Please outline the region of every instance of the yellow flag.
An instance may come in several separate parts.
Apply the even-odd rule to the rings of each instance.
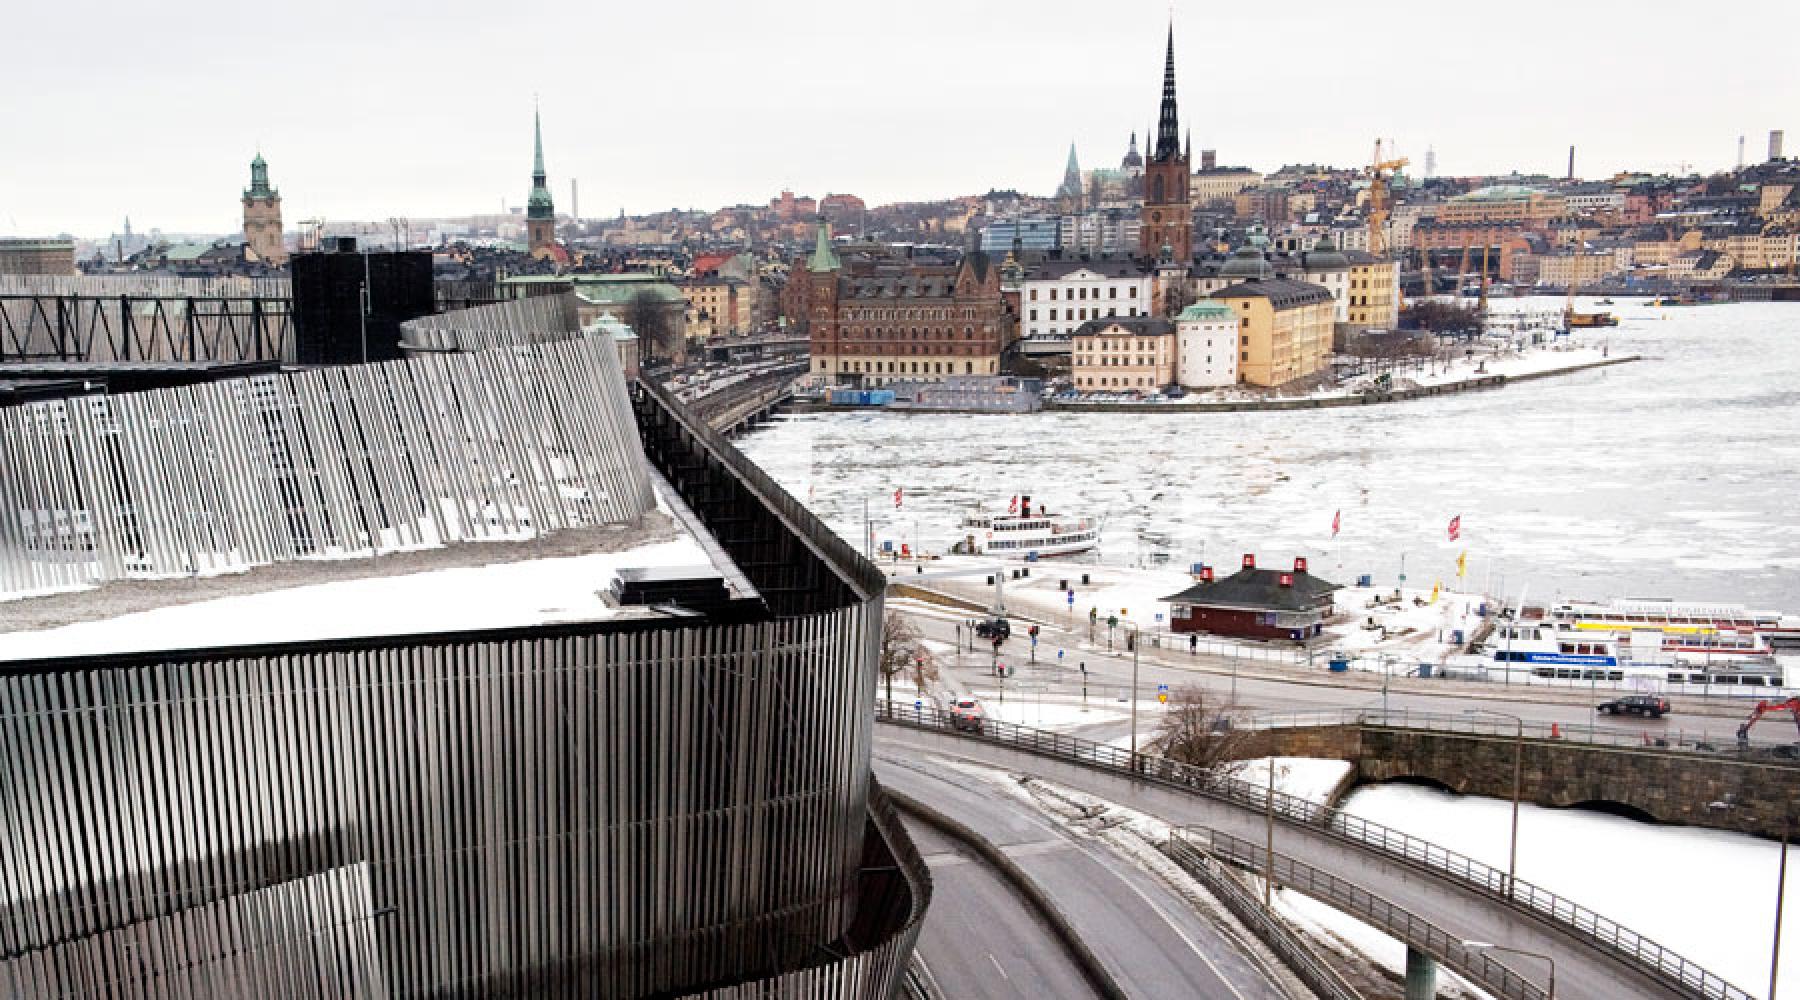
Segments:
[[[1466,565],[1467,553],[1466,550],[1459,555],[1457,562],[1457,574],[1460,579],[1466,575]]]

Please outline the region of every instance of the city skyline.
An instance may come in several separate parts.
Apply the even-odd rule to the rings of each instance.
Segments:
[[[468,5],[363,11],[332,3],[290,16],[248,11],[180,36],[157,30],[155,13],[127,6],[78,24],[69,9],[29,9],[13,16],[26,42],[8,75],[59,84],[0,111],[6,134],[33,154],[0,161],[0,234],[105,236],[130,215],[138,231],[233,233],[251,159],[260,149],[287,204],[287,220],[457,216],[522,207],[529,190],[533,96],[542,107],[550,188],[566,213],[570,179],[579,180],[584,218],[763,202],[777,191],[857,193],[871,204],[938,199],[1005,188],[1050,195],[1073,140],[1085,166],[1114,165],[1131,135],[1153,125],[1168,5],[1134,4],[1104,19],[1060,0],[1024,12],[926,3],[904,17],[806,1],[781,10],[703,7],[698,30],[693,9],[576,10],[533,14]],[[1276,14],[1173,6],[1183,119],[1199,148],[1218,148],[1220,162],[1271,170],[1290,162],[1365,163],[1376,136],[1390,139],[1419,166],[1431,146],[1441,175],[1563,172],[1569,144],[1577,145],[1577,175],[1602,178],[1622,169],[1710,171],[1734,166],[1740,134],[1750,162],[1761,160],[1768,130],[1787,127],[1797,88],[1774,59],[1757,59],[1739,34],[1745,21],[1685,23],[1642,17],[1524,3],[1499,16],[1399,4],[1375,19],[1349,6],[1305,5]],[[1769,3],[1753,39],[1781,38],[1800,16]],[[1656,46],[1682,32],[1682,65],[1662,70]],[[1680,80],[1732,79],[1729,104]],[[76,30],[88,69],[71,73],[66,58]],[[135,44],[153,33],[166,39],[147,61]],[[1495,68],[1471,70],[1470,37]],[[542,46],[545,58],[522,57],[520,44]]]

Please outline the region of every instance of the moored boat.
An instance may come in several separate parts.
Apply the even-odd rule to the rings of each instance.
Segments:
[[[966,515],[961,523],[964,538],[955,544],[953,551],[964,554],[1001,556],[1027,559],[1073,554],[1089,550],[1097,546],[1099,526],[1092,518],[1048,513],[1040,504],[1035,510],[1029,495],[1015,498],[1006,515],[991,515],[978,511]]]

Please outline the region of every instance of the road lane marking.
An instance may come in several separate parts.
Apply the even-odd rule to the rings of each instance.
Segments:
[[[990,952],[988,956],[996,969],[1003,979],[1010,980],[1010,976],[1005,971],[994,955]]]

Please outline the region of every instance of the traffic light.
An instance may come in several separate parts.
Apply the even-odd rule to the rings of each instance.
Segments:
[[[1029,627],[1028,633],[1031,638],[1036,639],[1039,635],[1039,626],[1033,625]]]

